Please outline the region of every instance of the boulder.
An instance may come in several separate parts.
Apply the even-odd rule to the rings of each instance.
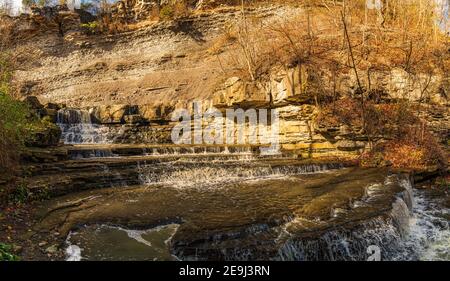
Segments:
[[[51,122],[56,123],[57,121],[58,110],[55,109],[45,108],[45,116],[49,116],[47,117],[49,118]]]
[[[118,124],[124,122],[124,116],[129,114],[130,110],[130,105],[103,105],[92,108],[91,113],[94,122],[104,124]]]
[[[35,110],[40,110],[44,108],[44,106],[40,103],[39,99],[35,96],[27,96],[22,99],[22,102],[26,103],[30,108],[30,109]]]
[[[338,148],[337,149],[345,151],[354,151],[365,148],[365,143],[361,141],[344,140],[340,140],[334,145]]]
[[[43,105],[40,103],[39,99],[35,96],[27,96],[22,99],[22,100],[29,108],[31,111],[39,117],[44,117],[46,114],[46,112]]]
[[[57,110],[61,109],[61,106],[59,104],[53,103],[48,103],[44,106],[46,109],[50,109]]]
[[[28,138],[25,142],[26,146],[33,147],[47,147],[54,146],[58,145],[62,134],[61,129],[55,124],[49,121],[48,118],[44,118],[41,122],[37,124],[30,127],[30,133]]]
[[[46,253],[51,254],[55,254],[58,250],[58,249],[57,245],[52,245],[48,247],[45,250]]]
[[[125,115],[124,118],[124,122],[130,124],[135,124],[142,123],[143,119],[141,115],[137,114],[132,114],[134,115]]]
[[[159,104],[161,105],[152,105],[146,104],[148,105],[139,105],[138,107],[138,111],[140,115],[144,120],[149,122],[151,121],[170,120],[170,116],[174,109],[175,108],[171,105]]]

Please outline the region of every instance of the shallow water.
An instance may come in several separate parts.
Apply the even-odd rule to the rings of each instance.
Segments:
[[[201,158],[180,157],[172,160],[151,163],[143,162],[137,166],[143,186],[125,187],[121,186],[78,193],[51,200],[43,212],[43,217],[38,227],[45,229],[52,229],[67,235],[67,259],[72,260],[260,260],[367,260],[370,256],[367,249],[377,247],[383,260],[448,259],[448,211],[434,204],[423,191],[413,189],[407,175],[394,175],[383,169],[344,168],[337,164],[312,164],[293,159],[230,159],[226,160]]]
[[[170,247],[171,240],[179,227],[178,223],[142,230],[132,230],[114,226],[104,225],[92,225],[84,227],[70,234],[67,240],[68,246],[77,246],[81,249],[79,259],[96,260],[176,260],[180,259],[172,254]],[[384,232],[384,239],[392,235],[392,239],[401,239],[393,243],[388,243],[392,248],[380,253],[385,260],[439,260],[446,261],[450,260],[450,231],[448,219],[442,216],[442,212],[449,214],[448,209],[434,209],[438,206],[430,205],[423,191],[416,191],[414,195],[416,200],[411,217],[408,221],[408,229],[406,234],[403,238],[399,238],[395,229],[382,222],[378,226],[382,229],[368,231],[369,237],[360,236],[359,239],[368,239],[380,237],[380,232]],[[349,252],[350,244],[357,242],[341,234],[330,232],[327,238],[329,239],[327,247],[334,252],[335,260],[339,258],[342,245]],[[270,258],[286,260],[294,260],[301,259],[301,250],[294,247],[289,249],[293,244],[286,243],[284,247],[279,252],[279,256]],[[278,240],[292,227],[307,224],[312,222],[297,217],[284,225],[279,232]],[[266,231],[270,232],[270,226],[263,224],[248,227],[248,232],[254,235]],[[313,246],[302,244],[303,250]],[[67,255],[68,260],[73,260],[73,255]],[[236,258],[242,259],[242,252]],[[242,248],[244,255],[246,249]],[[313,252],[318,250],[312,248]],[[286,250],[291,251],[290,255]]]
[[[125,189],[116,188],[89,192],[96,195],[74,211],[70,209],[57,211],[44,219],[43,224],[60,224],[65,212],[70,212],[70,219],[63,223],[64,227],[72,230],[67,240],[68,246],[80,248],[82,258],[90,260],[265,260],[366,260],[369,256],[367,249],[371,246],[379,246],[383,260],[448,259],[447,229],[434,227],[436,220],[433,211],[424,209],[428,199],[413,189],[404,177],[388,174],[385,170],[351,168],[303,174],[285,167],[285,173],[251,174],[242,173],[231,181],[225,177],[222,181],[209,182],[207,177],[195,177],[199,171],[193,170],[192,178],[195,184],[182,187],[169,176],[165,182],[158,182],[140,187]],[[188,180],[190,175],[183,175],[183,180]],[[73,228],[84,223],[85,227]],[[80,193],[77,198],[88,195]],[[74,200],[73,196],[65,201]]]
[[[151,261],[166,260],[164,261],[176,260],[176,257],[172,256],[170,252],[169,245],[170,240],[178,228],[178,224],[170,224],[146,230],[130,230],[118,227],[103,225],[95,225],[84,228],[80,231],[71,232],[67,240],[69,247],[77,246],[80,250],[80,255],[72,252],[67,255],[67,260],[144,260]]]

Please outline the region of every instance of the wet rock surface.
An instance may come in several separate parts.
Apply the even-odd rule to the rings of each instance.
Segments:
[[[269,156],[260,155],[259,146],[212,146],[140,145],[78,145],[52,148],[48,149],[29,149],[23,157],[28,164],[24,166],[24,170],[27,175],[25,181],[31,192],[44,193],[49,196],[56,196],[78,191],[119,186],[139,185],[145,182],[145,176],[149,175],[156,179],[163,178],[164,173],[168,173],[176,171],[188,171],[192,168],[221,168],[222,162],[216,162],[220,160],[230,162],[222,166],[225,171],[238,173],[239,169],[251,171],[253,166],[267,170],[289,164],[300,169],[315,169],[313,165],[317,165],[318,169],[331,169],[353,164],[349,163],[340,163],[335,160],[310,161],[293,160],[292,156],[287,155]],[[236,167],[241,163],[239,159],[244,160],[242,168]],[[254,163],[248,162],[254,159]]]
[[[279,257],[277,252],[290,237],[301,239],[310,239],[317,238],[331,229],[349,230],[360,227],[361,223],[376,218],[388,219],[397,194],[404,190],[396,181],[383,186],[387,175],[385,171],[370,169],[345,169],[334,172],[276,178],[260,178],[253,180],[241,180],[235,183],[222,183],[206,188],[200,183],[191,187],[175,187],[170,184],[156,184],[134,188],[114,189],[83,193],[60,198],[50,202],[47,208],[42,209],[42,221],[34,228],[39,231],[56,231],[64,235],[80,226],[98,224],[118,225],[133,229],[144,229],[171,223],[181,224],[170,243],[172,253],[183,259],[263,259]],[[363,202],[370,197],[371,205],[354,207],[356,202]],[[235,251],[248,252],[249,256],[241,256]],[[368,191],[378,194],[373,197],[367,195]],[[373,189],[377,183],[381,188]]]

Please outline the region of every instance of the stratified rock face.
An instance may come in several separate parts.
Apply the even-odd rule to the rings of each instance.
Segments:
[[[315,121],[318,114],[316,93],[321,91],[354,94],[356,82],[353,72],[342,73],[336,82],[330,69],[312,69],[305,65],[271,69],[264,79],[251,82],[235,76],[232,63],[227,62],[227,56],[233,56],[230,46],[225,46],[219,56],[211,54],[210,49],[220,38],[222,28],[240,16],[239,9],[228,8],[210,12],[199,11],[182,19],[152,23],[144,28],[118,34],[87,36],[78,33],[79,23],[77,16],[65,10],[38,11],[20,30],[35,30],[40,23],[53,25],[44,36],[37,35],[24,43],[40,51],[42,55],[28,68],[18,70],[15,77],[24,96],[36,95],[42,102],[64,104],[71,108],[85,109],[89,111],[91,122],[109,127],[117,136],[108,140],[114,143],[154,143],[171,142],[170,132],[174,124],[171,120],[172,114],[176,109],[186,109],[192,114],[193,102],[201,102],[204,110],[213,106],[222,111],[231,108],[255,109],[276,108],[280,115],[279,139],[283,149],[290,150],[307,157],[326,155],[356,155],[364,149],[367,139],[359,133],[360,129],[341,126],[323,128]],[[373,71],[370,80],[385,101],[407,98],[416,101],[429,100],[441,105],[445,110],[438,110],[426,117],[428,121],[440,136],[448,137],[450,129],[448,107],[448,84],[443,73],[407,75],[400,68],[390,71]],[[298,16],[303,10],[288,6],[267,6],[248,9],[248,13],[269,22],[284,17]],[[125,18],[136,13],[126,14],[142,3],[143,11],[150,11],[149,6],[173,4],[169,1],[143,1],[126,0],[118,2],[117,7],[123,5]],[[47,107],[42,110],[54,121],[59,108]],[[206,7],[214,1],[192,1],[189,5]],[[426,92],[419,85],[428,85]],[[65,37],[58,35],[62,28]]]
[[[99,106],[92,109],[92,113],[91,114],[94,119],[95,120],[99,123],[104,124],[108,124],[121,123],[124,121],[124,117],[130,110],[130,106],[126,105],[110,105],[106,106]]]
[[[134,22],[150,18],[152,16],[159,16],[160,9],[165,6],[169,6],[174,7],[177,5],[186,9],[192,9],[201,8],[203,0],[118,0],[112,7],[111,15],[115,19],[117,19],[123,22]]]
[[[301,66],[297,66],[286,70],[274,70],[269,81],[263,82],[246,82],[237,77],[231,77],[223,84],[223,88],[217,91],[214,98],[214,105],[218,107],[228,107],[248,104],[254,107],[265,106],[282,106],[292,104],[296,104],[313,103],[313,98],[310,93],[318,90],[311,87],[311,70]],[[444,75],[440,73],[434,73],[430,74],[420,73],[414,75],[408,74],[404,69],[394,68],[389,73],[380,72],[376,72],[372,74],[371,80],[377,91],[385,94],[383,98],[392,100],[407,99],[414,102],[427,101],[444,106],[448,104],[448,82],[444,79]],[[342,93],[353,93],[356,84],[354,75],[349,74],[342,79],[336,91]],[[333,85],[330,75],[325,68],[321,77],[323,89],[332,92],[329,85]]]

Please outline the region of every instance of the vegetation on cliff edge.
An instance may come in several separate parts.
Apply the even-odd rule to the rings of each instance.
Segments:
[[[286,17],[268,24],[261,20],[249,16],[243,8],[241,18],[236,23],[226,27],[223,37],[218,39],[211,52],[221,60],[225,60],[233,67],[224,70],[227,76],[237,76],[252,83],[269,80],[274,72],[298,68],[298,77],[293,77],[292,81],[298,80],[298,86],[291,90],[294,96],[302,96],[320,108],[321,113],[317,120],[318,126],[336,126],[345,125],[368,141],[369,149],[361,157],[362,165],[391,165],[395,167],[422,168],[433,164],[443,167],[447,164],[446,154],[423,120],[423,112],[427,104],[433,104],[434,89],[429,85],[440,75],[445,77],[449,70],[450,63],[448,35],[439,30],[435,2],[410,1],[406,6],[402,0],[391,1],[380,10],[368,9],[365,0],[337,2],[306,0],[300,3],[304,11],[293,17]],[[394,68],[404,73],[411,89],[397,94],[396,98],[387,98],[391,93],[384,92],[380,73],[389,74]],[[220,58],[221,51],[227,48],[233,50],[231,55]],[[351,91],[343,92],[341,85],[353,84]],[[439,89],[445,100],[446,90]]]
[[[16,178],[20,172],[19,165],[21,153],[27,144],[33,144],[44,139],[53,132],[56,125],[50,122],[46,118],[41,119],[36,114],[25,102],[20,101],[12,96],[13,90],[11,84],[13,69],[13,63],[11,60],[11,56],[6,50],[0,53],[0,202],[6,199],[13,202],[18,203],[25,201],[28,197],[28,192],[25,186],[16,182]]]

